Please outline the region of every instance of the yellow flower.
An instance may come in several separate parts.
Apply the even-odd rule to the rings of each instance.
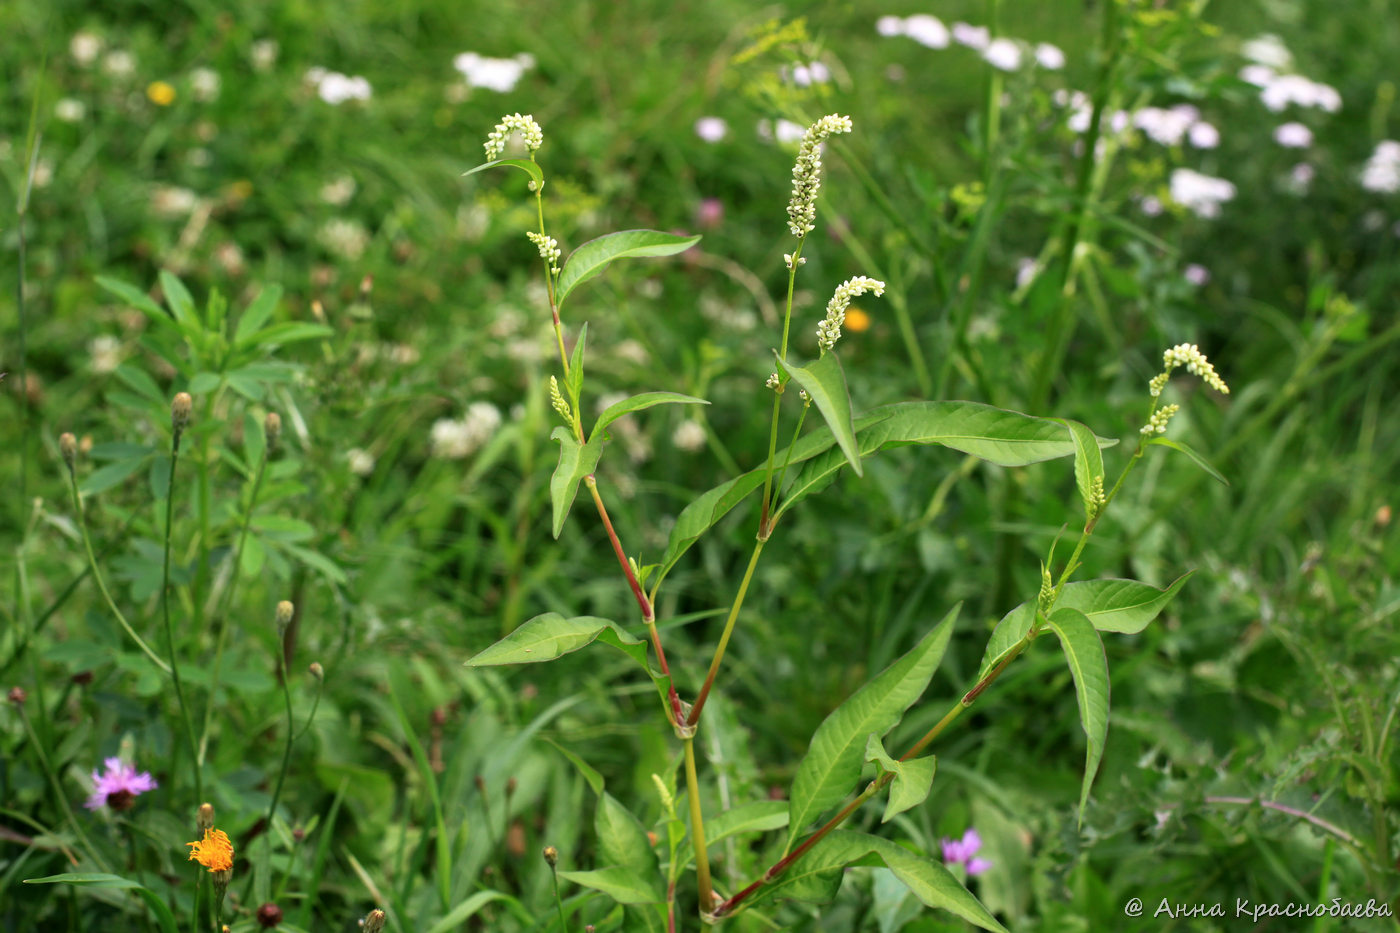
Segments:
[[[189,858],[208,868],[211,873],[231,870],[234,856],[233,846],[225,832],[211,828],[205,830],[203,840],[185,844],[192,848]]]
[[[154,81],[149,84],[146,91],[148,99],[158,106],[164,107],[170,105],[176,97],[176,92],[173,86],[163,81]]]
[[[851,307],[846,311],[845,327],[850,331],[858,333],[863,332],[869,329],[871,322],[869,314],[856,307]]]

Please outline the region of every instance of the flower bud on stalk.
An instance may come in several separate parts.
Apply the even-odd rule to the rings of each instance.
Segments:
[[[174,396],[171,407],[173,432],[178,439],[190,422],[192,410],[192,398],[188,392],[180,392]]]

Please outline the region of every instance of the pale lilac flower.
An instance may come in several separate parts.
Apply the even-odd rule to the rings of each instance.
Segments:
[[[1035,58],[1040,67],[1050,70],[1060,70],[1066,65],[1066,58],[1064,52],[1058,47],[1049,43],[1040,43],[1035,46]]]
[[[1159,198],[1149,195],[1142,198],[1139,203],[1139,207],[1143,214],[1150,217],[1158,216],[1162,214],[1164,209],[1163,205]]]
[[[916,14],[907,18],[903,24],[903,34],[927,48],[942,49],[949,45],[951,37],[948,29],[940,19],[928,14]]]
[[[1235,186],[1227,180],[1205,175],[1190,169],[1180,168],[1172,172],[1169,185],[1172,199],[1201,217],[1209,219],[1219,216],[1221,204],[1232,199],[1236,192]]]
[[[149,773],[136,771],[134,765],[122,762],[120,758],[104,758],[105,772],[94,770],[91,776],[94,786],[93,793],[83,806],[93,811],[105,805],[116,811],[129,810],[134,804],[134,798],[140,794],[156,789],[158,785]]]
[[[982,846],[982,840],[976,830],[969,828],[960,841],[947,838],[941,840],[942,853],[945,864],[965,864],[968,876],[977,876],[991,868],[991,862],[975,856]]]
[[[1020,67],[1022,57],[1021,48],[1015,41],[1005,38],[998,38],[991,41],[983,51],[983,59],[1000,70],[1007,71],[1014,71]]]
[[[1034,279],[1038,271],[1038,265],[1036,259],[1029,257],[1023,257],[1017,261],[1016,285],[1019,290],[1028,286]]]
[[[876,29],[878,34],[884,37],[896,37],[905,33],[905,22],[900,16],[886,15],[879,18],[876,22]]]
[[[1245,82],[1261,88],[1265,87],[1275,80],[1277,73],[1271,68],[1265,65],[1254,64],[1243,67],[1237,76]]]
[[[1211,275],[1208,269],[1201,265],[1193,263],[1187,265],[1183,270],[1183,278],[1191,284],[1198,287],[1206,285],[1211,280]]]
[[[1183,138],[1199,118],[1199,113],[1195,108],[1188,105],[1179,105],[1169,109],[1154,107],[1144,107],[1133,115],[1134,125],[1141,130],[1151,139],[1161,145],[1169,147],[1179,145]]]
[[[990,33],[986,27],[975,26],[962,22],[955,22],[951,30],[951,36],[954,41],[961,45],[981,51],[986,49],[990,43]]]
[[[785,119],[779,119],[774,128],[774,134],[777,141],[785,144],[801,142],[806,132],[806,128],[801,125]]]
[[[724,215],[724,205],[718,198],[704,198],[696,208],[695,216],[697,226],[703,229],[712,229],[716,227],[722,222]]]
[[[808,87],[814,84],[827,83],[830,79],[830,69],[823,63],[814,61],[809,63],[796,63],[789,67],[785,66],[780,72],[782,78],[798,87]]]
[[[1315,177],[1316,172],[1314,167],[1307,163],[1298,163],[1291,169],[1289,177],[1289,186],[1293,192],[1300,194],[1306,193]]]
[[[1324,84],[1312,81],[1300,75],[1279,75],[1262,88],[1261,100],[1269,111],[1280,112],[1291,103],[1306,108],[1318,108],[1328,112],[1334,112],[1341,108],[1341,98],[1336,89]]]
[[[1313,141],[1313,134],[1307,126],[1297,122],[1289,122],[1276,127],[1273,134],[1275,141],[1281,146],[1289,148],[1305,148],[1311,145]]]
[[[1203,120],[1192,125],[1188,131],[1187,137],[1192,146],[1199,149],[1214,149],[1220,144],[1220,134],[1218,129],[1213,125]]]
[[[709,143],[716,143],[722,140],[728,133],[728,126],[725,120],[716,116],[706,116],[698,119],[694,125],[694,132],[702,140]]]

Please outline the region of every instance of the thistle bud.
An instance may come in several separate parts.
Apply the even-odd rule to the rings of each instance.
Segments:
[[[376,908],[370,911],[362,921],[362,927],[363,933],[379,933],[383,930],[386,920],[386,916],[384,911]]]
[[[16,686],[10,689],[8,693],[8,698],[10,702],[16,705],[23,705],[27,698],[27,693],[22,687]]]
[[[77,452],[77,442],[75,437],[72,433],[66,432],[59,437],[59,447],[61,455],[70,472],[74,469]]]
[[[282,922],[283,912],[275,903],[263,903],[256,912],[256,919],[258,924],[265,929],[275,928]]]
[[[318,662],[312,662],[308,669],[310,674],[319,682],[323,682],[324,678],[324,673],[322,665]]]
[[[264,423],[264,430],[267,449],[270,451],[274,449],[280,437],[282,427],[280,415],[275,412],[270,412],[265,416]]]
[[[275,619],[278,631],[279,637],[284,633],[287,626],[291,623],[294,613],[294,607],[293,603],[287,600],[282,600],[277,604],[275,612]]]
[[[215,819],[215,813],[213,805],[207,802],[200,805],[197,812],[197,817],[196,821],[197,829],[201,834],[213,827]]]
[[[552,869],[557,865],[559,853],[556,847],[551,845],[544,847],[542,854],[545,860]]]
[[[179,392],[173,399],[171,408],[173,432],[178,436],[188,425],[191,417],[192,409],[192,398],[188,392]]]

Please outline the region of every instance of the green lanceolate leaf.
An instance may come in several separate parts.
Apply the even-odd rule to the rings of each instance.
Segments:
[[[145,456],[113,462],[96,470],[83,479],[79,484],[80,493],[84,495],[92,495],[116,486],[141,469],[147,464],[147,458]]]
[[[1049,618],[1049,626],[1060,639],[1075,685],[1082,725],[1087,738],[1086,767],[1082,785],[1079,813],[1079,820],[1081,825],[1090,790],[1104,750],[1108,728],[1110,687],[1107,660],[1099,633],[1087,617],[1079,610],[1061,607],[1054,610]]]
[[[581,326],[571,357],[569,374],[566,381],[566,388],[568,392],[570,402],[576,409],[581,407],[579,401],[582,388],[584,369],[584,355],[588,326],[586,322]]]
[[[234,336],[234,346],[244,346],[253,334],[263,327],[274,311],[283,293],[282,286],[274,284],[264,287],[240,317]]]
[[[192,296],[181,280],[168,271],[162,270],[159,274],[159,281],[168,306],[181,329],[188,337],[192,338],[203,330]]]
[[[853,694],[824,720],[812,737],[809,747],[794,777],[789,800],[789,837],[784,851],[790,851],[798,836],[824,812],[845,799],[859,780],[869,734],[884,735],[899,721],[905,710],[922,695],[942,658],[960,606],[955,608],[910,651]]]
[[[893,775],[889,790],[887,805],[881,822],[887,822],[894,816],[922,803],[929,795],[936,768],[936,758],[932,756],[900,762],[887,754],[879,736],[873,733],[868,738],[865,753],[865,761],[875,763],[881,772]]]
[[[579,285],[598,275],[613,261],[621,258],[669,256],[684,251],[700,241],[700,236],[683,236],[652,230],[627,230],[604,235],[582,244],[569,256],[559,276],[556,293],[556,304],[562,307],[567,296]]]
[[[1230,485],[1228,480],[1214,466],[1195,450],[1184,443],[1163,437],[1155,437],[1146,441],[1147,444],[1167,447],[1185,455],[1210,476],[1226,486]]]
[[[100,873],[67,873],[34,879],[24,879],[25,884],[35,884],[65,883],[80,887],[89,887],[131,889],[146,902],[156,919],[162,933],[177,933],[177,925],[173,914],[165,900],[143,885],[136,881],[112,874]]]
[[[1097,503],[1094,493],[1094,481],[1096,477],[1101,491],[1104,481],[1104,471],[1098,439],[1088,427],[1078,422],[1062,419],[1062,423],[1068,427],[1075,447],[1075,459],[1074,464],[1076,483],[1085,508],[1086,520],[1092,520],[1098,509]]]
[[[123,301],[130,306],[142,312],[151,320],[167,326],[175,326],[171,315],[144,292],[125,282],[105,276],[97,276],[95,280],[97,284]]]
[[[835,437],[841,451],[858,476],[863,475],[859,449],[856,442],[849,392],[841,365],[835,351],[830,351],[806,366],[798,366],[777,356],[775,351],[776,364],[806,391]]]
[[[552,611],[530,619],[504,638],[477,654],[466,663],[468,667],[482,667],[550,661],[578,650],[596,641],[616,647],[646,667],[647,651],[646,643],[627,634],[609,620],[589,616],[568,618]]]
[[[559,751],[572,763],[596,795],[602,795],[604,788],[604,779],[600,773],[575,753],[550,739],[544,739]]]
[[[1142,631],[1172,600],[1194,571],[1184,574],[1164,589],[1134,580],[1120,579],[1105,579],[1072,583],[1065,586],[1054,607],[1075,609],[1085,614],[1098,631],[1134,634]]]
[[[979,672],[979,680],[993,669],[1001,660],[1025,635],[1034,621],[1037,602],[1028,601],[1009,612],[996,625],[984,652],[984,657]]]
[[[896,875],[925,906],[948,911],[981,928],[996,933],[1008,933],[981,902],[970,892],[940,863],[909,851],[893,841],[849,830],[835,830],[789,867],[773,884],[760,889],[751,900],[755,905],[772,898],[830,899],[839,883],[842,869],[852,864],[873,865],[882,863]]]
[[[525,172],[538,185],[543,183],[544,179],[542,168],[536,163],[530,160],[514,159],[502,159],[491,161],[477,166],[461,174],[463,178],[498,166],[513,167]]]
[[[561,871],[557,873],[560,878],[606,894],[621,904],[645,904],[658,902],[664,899],[659,882],[659,876],[643,878],[629,869],[619,866],[613,866],[593,871]]]
[[[639,820],[616,799],[605,791],[599,797],[594,826],[599,848],[599,860],[609,864],[621,866],[641,878],[654,878],[658,871],[657,857]]]
[[[627,398],[608,407],[599,417],[590,434],[590,443],[602,436],[601,432],[612,423],[627,414],[662,404],[710,404],[706,400],[682,394],[666,392],[648,392]]]
[[[579,483],[596,469],[603,448],[601,436],[581,446],[566,426],[557,426],[551,434],[551,438],[560,442],[560,454],[558,464],[551,478],[550,487],[553,510],[552,529],[553,537],[557,539],[577,493]]]
[[[780,800],[757,800],[741,804],[705,820],[706,848],[711,849],[721,840],[733,836],[766,832],[782,828],[788,825],[788,802]],[[682,864],[688,864],[693,858],[693,841],[688,838],[680,850],[679,858]]]

